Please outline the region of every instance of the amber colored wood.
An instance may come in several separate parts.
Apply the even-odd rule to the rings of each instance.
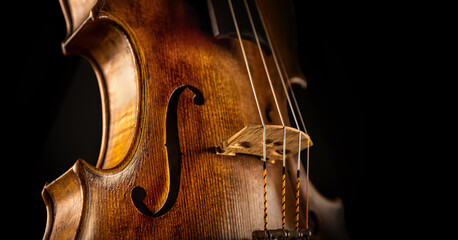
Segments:
[[[240,155],[235,157],[216,155],[215,147],[245,126],[260,125],[260,120],[237,39],[216,40],[211,33],[201,30],[195,10],[184,0],[171,1],[167,0],[100,0],[96,1],[60,0],[67,24],[68,34],[62,45],[64,53],[83,56],[91,63],[97,75],[101,91],[104,123],[102,146],[96,168],[79,159],[67,173],[44,187],[42,195],[48,211],[48,221],[43,239],[250,239],[252,232],[263,228],[263,192],[262,163],[256,156]],[[140,212],[133,204],[131,193],[136,186],[145,189],[146,196],[143,202],[153,212],[158,211],[167,200],[170,180],[166,141],[166,115],[170,97],[176,89],[184,85],[190,85],[201,91],[205,100],[203,105],[193,104],[193,91],[184,90],[177,102],[177,127],[181,152],[181,177],[177,199],[172,208],[161,217],[151,217]],[[316,213],[319,230],[312,239],[346,239],[347,235],[344,227],[342,203],[325,200],[312,186],[309,208]],[[268,163],[267,170],[269,228],[281,228],[281,186],[282,164]],[[257,46],[252,42],[244,41],[261,108],[266,109],[274,104]],[[288,158],[288,174],[291,180],[287,182],[286,228],[294,229],[294,210],[295,156]],[[299,76],[294,56],[283,53],[282,58],[290,76]],[[281,114],[287,120],[286,97],[282,90],[276,93],[281,105]],[[260,5],[261,12],[274,7],[281,13],[281,1],[271,1]],[[279,113],[263,111],[264,118],[273,120],[268,124],[280,125]],[[305,193],[301,194],[301,227],[305,227]],[[279,46],[288,45],[291,39],[278,34],[274,42]],[[275,89],[283,89],[277,73],[271,75]],[[267,66],[275,73],[275,67],[272,57],[267,57]],[[272,33],[279,27],[270,23]]]
[[[78,175],[81,174],[81,165],[78,161],[74,166],[58,179],[59,184],[47,184],[44,188],[43,193],[43,197],[47,207],[48,216],[48,220],[44,238],[47,239],[60,239],[77,238],[78,230],[81,226],[81,222],[84,218],[83,216],[85,207],[84,203],[85,195],[84,183],[80,182],[85,178]]]

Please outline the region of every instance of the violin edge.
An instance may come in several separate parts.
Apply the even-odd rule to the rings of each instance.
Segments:
[[[67,31],[66,35],[66,39],[70,38],[71,35],[84,25],[88,18],[93,18],[94,12],[101,8],[104,4],[105,0],[90,0],[86,2],[81,3],[81,1],[75,0],[59,0],[60,5],[65,19]]]
[[[90,63],[97,78],[101,98],[102,112],[102,136],[99,156],[95,167],[105,169],[121,169],[129,164],[138,147],[144,115],[143,105],[145,100],[145,79],[144,62],[141,50],[138,46],[129,26],[119,18],[99,8],[98,10],[91,10],[82,24],[73,32],[63,40],[61,47],[64,55],[74,55],[82,57]],[[124,68],[117,68],[117,66],[127,66]],[[118,70],[110,72],[110,69]]]
[[[87,165],[84,161],[79,159],[70,169],[58,178],[50,183],[46,183],[42,191],[42,197],[46,206],[47,214],[46,228],[43,236],[43,240],[48,239],[74,239],[78,238],[80,227],[83,221],[85,212],[87,195],[84,169],[83,165]]]

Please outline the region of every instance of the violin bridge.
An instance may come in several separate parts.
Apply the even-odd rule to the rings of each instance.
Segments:
[[[235,156],[237,154],[245,154],[258,156],[262,158],[263,156],[263,127],[259,124],[254,126],[247,126],[220,144],[217,148],[217,155]],[[283,126],[277,125],[266,125],[266,156],[267,160],[272,160],[274,161],[283,160],[283,145],[284,137]],[[285,126],[286,136],[285,142],[286,140],[285,152],[286,158],[298,152],[299,150],[299,134],[301,134],[301,151],[313,145],[308,135],[303,132],[291,127]]]

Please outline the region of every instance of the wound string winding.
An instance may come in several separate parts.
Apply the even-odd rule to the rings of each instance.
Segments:
[[[286,176],[285,178],[286,170],[286,131],[285,124],[283,118],[276,95],[272,82],[265,60],[264,56],[259,40],[258,33],[256,30],[251,14],[250,9],[248,5],[246,0],[244,0],[244,3],[251,26],[256,42],[261,58],[267,77],[269,84],[280,119],[283,129],[283,147],[282,156],[283,160],[282,175],[282,229],[285,229],[285,216],[286,194],[286,181]]]
[[[268,230],[268,226],[267,203],[267,184],[266,161],[266,130],[260,107],[255,88],[253,82],[249,66],[244,47],[242,41],[241,35],[239,30],[236,18],[231,0],[228,0],[228,2],[232,17],[236,31],[239,42],[244,60],[245,64],[248,74],[253,93],[260,118],[263,130],[263,175],[264,187],[263,191],[264,201],[264,230]]]
[[[267,41],[272,50],[272,54],[278,73],[280,77],[283,88],[287,99],[288,105],[291,110],[292,115],[296,125],[296,129],[300,130],[300,126],[297,119],[295,112],[297,111],[297,113],[299,116],[304,132],[308,135],[302,115],[300,110],[290,81],[286,70],[282,61],[277,56],[269,35],[268,29],[266,25],[261,11],[260,10],[258,5],[256,5],[260,18],[262,24],[266,34]],[[296,222],[295,226],[297,231],[299,228],[299,203],[300,183],[300,179],[301,141],[301,135],[299,132],[298,143],[299,152],[298,150],[297,174],[296,195]],[[307,153],[306,166],[307,170],[306,177],[306,227],[308,230],[308,205],[309,175],[309,155],[310,139],[307,139]],[[291,100],[288,93],[288,90],[285,84],[285,80],[282,74],[284,74],[295,105],[296,111],[293,108]]]

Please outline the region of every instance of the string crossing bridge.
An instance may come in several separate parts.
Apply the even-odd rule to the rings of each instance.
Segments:
[[[311,236],[311,231],[308,229],[300,229],[299,231],[289,230],[278,229],[274,230],[262,230],[254,231],[252,235],[252,239],[255,240],[263,240],[272,239],[285,240],[289,239],[290,240],[294,239],[301,240],[309,240]]]
[[[275,161],[283,159],[283,141],[286,141],[286,147],[285,152],[286,158],[298,152],[299,150],[299,134],[301,134],[301,151],[314,144],[312,144],[311,140],[309,145],[307,144],[310,138],[307,134],[292,127],[285,126],[286,138],[284,139],[283,126],[277,125],[265,125],[266,137],[266,159]],[[234,156],[237,154],[245,154],[258,156],[262,158],[263,156],[263,129],[262,125],[256,125],[252,126],[247,126],[220,144],[217,148],[217,154],[221,155]]]

